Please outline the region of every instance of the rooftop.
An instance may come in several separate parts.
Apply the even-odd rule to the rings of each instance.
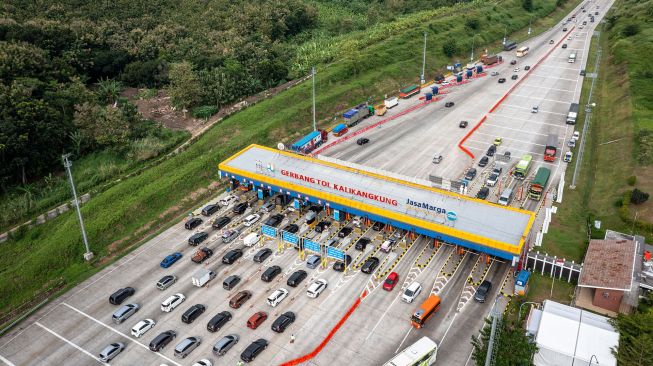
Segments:
[[[627,291],[631,289],[633,277],[634,262],[636,253],[636,243],[631,240],[591,240],[585,258],[578,285],[577,286]]]
[[[435,228],[439,232],[458,236],[485,245],[495,246],[496,242],[516,248],[522,246],[534,219],[534,214],[529,211],[503,206],[393,177],[386,176],[364,169],[350,167],[330,161],[326,161],[256,145],[251,145],[219,165],[220,171],[245,177],[269,184],[284,187],[300,193],[357,208],[399,221],[419,225],[428,229]]]

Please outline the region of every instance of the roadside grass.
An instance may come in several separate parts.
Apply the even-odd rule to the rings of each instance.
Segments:
[[[97,256],[90,265],[81,259],[84,251],[75,215],[71,212],[62,215],[56,219],[23,232],[3,245],[4,252],[0,260],[0,317],[38,295],[53,281],[59,281],[69,287],[87,278],[106,264],[106,257],[120,253],[137,241],[157,230],[175,224],[171,221],[214,193],[205,188],[218,179],[217,164],[229,156],[251,143],[274,146],[279,142],[289,143],[310,130],[311,110],[310,83],[304,83],[244,110],[214,126],[185,151],[103,191],[82,207],[91,249]],[[383,41],[370,45],[349,57],[318,70],[317,85],[318,116],[321,126],[328,126],[339,111],[369,98],[380,100],[384,94],[394,92],[400,87],[415,81],[410,75],[418,75],[421,67],[422,29],[415,28],[395,34],[387,34]],[[437,65],[429,64],[430,75],[451,62],[442,55],[442,42],[449,37],[467,37],[469,32],[460,23],[460,14],[456,12],[427,22],[421,26],[431,29],[429,60],[436,60]],[[511,17],[513,26],[527,26],[529,17],[521,6],[521,1],[513,0],[507,2],[490,17]],[[503,37],[503,25],[483,18],[480,25],[489,40],[494,41]],[[494,4],[475,2],[455,9],[469,9],[469,16],[492,13]],[[565,6],[567,10],[579,2],[570,0]],[[553,5],[555,0],[545,0],[543,4]],[[558,11],[556,16],[562,17],[563,11]]]
[[[537,302],[540,303],[546,299],[549,299],[563,304],[570,305],[575,289],[575,285],[562,280],[554,279],[548,276],[535,273],[531,275],[529,282],[530,284],[529,290],[525,298],[525,301]]]

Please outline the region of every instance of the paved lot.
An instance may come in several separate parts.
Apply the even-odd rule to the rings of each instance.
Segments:
[[[347,273],[333,271],[329,262],[326,268],[308,269],[292,247],[279,251],[277,242],[266,241],[253,248],[246,248],[241,241],[245,234],[258,229],[267,214],[254,226],[246,229],[240,221],[252,210],[235,217],[227,207],[215,214],[198,229],[189,231],[177,224],[29,317],[18,327],[0,339],[0,364],[15,365],[92,365],[102,363],[95,358],[103,347],[112,342],[125,342],[126,350],[108,364],[115,365],[189,365],[202,358],[209,358],[216,365],[235,365],[241,352],[255,339],[264,338],[271,343],[252,365],[274,365],[309,352],[321,342],[328,332],[363,291],[368,293],[357,310],[320,354],[309,365],[379,365],[426,333],[440,344],[439,365],[464,365],[469,363],[470,337],[478,332],[494,301],[477,303],[469,299],[479,282],[486,278],[495,285],[487,298],[493,300],[510,277],[509,264],[470,253],[459,253],[448,244],[435,249],[427,238],[406,238],[405,247],[399,246],[388,254],[378,250],[385,236],[393,235],[391,231],[376,232],[366,225],[351,234],[351,243],[336,243],[354,259]],[[343,143],[327,151],[327,155],[423,179],[432,173],[456,180],[474,162],[455,146],[464,135],[510,87],[512,80],[498,85],[496,76],[485,76],[464,85],[451,88],[441,101],[428,105],[366,134],[372,142],[361,149],[354,141]],[[504,138],[498,152],[511,151],[514,160],[524,153],[533,154],[539,167],[546,134],[556,132],[568,139],[574,129],[563,122],[570,102],[578,99],[580,87],[579,69],[584,68],[591,31],[605,11],[603,4],[597,22],[573,33],[567,50],[557,49],[515,90],[465,144],[479,157],[497,136]],[[136,287],[136,294],[125,301],[139,303],[141,310],[119,326],[112,322],[111,315],[118,308],[107,301],[112,291],[125,286]],[[442,309],[420,330],[411,328],[409,317],[430,292],[442,297]],[[564,37],[557,27],[549,32],[528,42],[532,52],[518,62],[520,78],[524,76],[523,65],[534,64],[551,46],[547,41]],[[194,231],[209,231],[210,239],[201,245],[214,249],[214,256],[201,265],[191,262],[190,257],[197,248],[188,245],[187,239]],[[219,237],[222,231],[210,228],[211,219],[227,214],[234,217],[230,227],[244,229],[239,239],[225,245]],[[201,336],[203,344],[184,360],[174,359],[173,350],[176,343],[188,336]],[[156,335],[167,329],[176,330],[178,337],[160,353],[152,353],[146,346]],[[211,353],[213,343],[225,335],[233,333],[240,336],[239,344],[219,359]],[[215,271],[217,276],[208,287],[198,288],[190,283],[193,272],[203,266]],[[234,316],[220,332],[208,333],[205,325],[213,315],[226,309]],[[269,326],[284,311],[294,311],[298,319],[282,334],[273,333]],[[412,281],[419,281],[425,289],[412,305],[400,300],[401,291]],[[140,339],[130,335],[130,327],[143,318],[153,318],[158,324]],[[159,303],[177,291],[186,295],[186,301],[170,313],[162,313]],[[193,324],[181,323],[181,314],[192,305],[202,303],[208,308]],[[254,296],[239,309],[229,309],[228,300],[234,293],[244,289],[252,291]],[[305,296],[307,286],[320,277],[329,282],[327,290],[315,299]],[[266,302],[267,296],[281,286],[291,293],[278,307],[272,309]],[[246,329],[245,322],[254,312],[263,310],[270,316],[257,330]],[[287,277],[299,268],[308,271],[308,277],[297,289],[286,286]],[[242,248],[246,254],[233,265],[222,264],[220,258],[232,248]],[[380,285],[389,271],[396,271],[401,281],[392,292],[384,291]],[[370,256],[378,257],[382,263],[372,275],[360,273],[360,265]],[[259,276],[270,265],[280,265],[283,271],[272,283],[264,283]],[[185,257],[168,269],[161,268],[158,263],[166,254],[181,251]],[[165,291],[156,290],[155,283],[165,274],[175,274],[179,281]],[[230,274],[239,274],[243,280],[233,291],[225,291],[220,284]],[[251,258],[264,245],[276,253],[262,264],[254,263]],[[302,235],[324,242],[336,235],[338,227],[334,226],[327,235],[317,234],[306,228]],[[293,222],[304,223],[299,213],[284,211],[286,217],[280,226]],[[363,253],[355,249],[353,244],[361,237],[371,238],[371,242]],[[513,74],[512,67],[506,62],[493,69],[505,77]],[[469,194],[475,194],[487,173],[483,170],[470,187]],[[579,51],[579,60],[572,65],[566,61],[571,48]],[[444,161],[436,166],[430,162],[434,153],[443,153]],[[557,177],[564,166],[559,159],[552,166]],[[467,130],[457,127],[460,120],[471,121]],[[444,108],[444,101],[455,101],[454,108]],[[511,52],[502,54],[507,62],[515,57]],[[539,114],[530,113],[532,105],[540,106]],[[374,117],[363,123],[361,127],[379,120]],[[500,306],[505,306],[507,298],[500,296]],[[411,101],[394,109],[409,108]],[[290,344],[290,334],[296,335],[296,341]],[[503,186],[516,183],[504,179]]]

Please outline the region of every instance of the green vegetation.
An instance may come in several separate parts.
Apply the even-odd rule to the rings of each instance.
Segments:
[[[76,219],[72,213],[67,213],[52,221],[24,232],[3,246],[4,254],[0,259],[0,308],[3,315],[38,295],[53,283],[69,285],[86,278],[108,262],[107,256],[119,256],[139,239],[159,229],[211,194],[205,188],[218,179],[216,166],[219,162],[250,143],[274,145],[278,142],[290,143],[308,131],[311,116],[310,83],[304,83],[236,114],[210,129],[186,150],[137,175],[111,186],[82,207],[92,250],[97,257],[90,266],[82,260],[83,249]],[[354,32],[349,36],[336,39],[329,49],[339,56],[338,61],[320,66],[317,81],[318,117],[324,127],[342,110],[370,97],[377,100],[416,80],[421,68],[422,32],[429,31],[428,75],[432,76],[452,61],[442,53],[442,44],[448,39],[458,39],[465,54],[472,41],[467,27],[460,21],[461,14],[478,19],[482,35],[475,38],[479,48],[492,41],[497,47],[507,24],[509,31],[527,27],[531,15],[522,9],[520,0],[508,0],[494,3],[479,1],[468,4],[456,4],[450,8],[425,11],[425,18],[418,13],[400,17],[390,23],[381,23],[369,28],[363,43],[358,43],[362,33]],[[536,2],[535,18],[543,18],[555,9],[556,0]],[[554,16],[559,18],[576,3],[570,2]],[[545,19],[546,24],[554,23],[556,19]]]
[[[541,303],[546,299],[569,305],[574,294],[575,285],[562,280],[554,279],[546,275],[541,275],[537,273],[533,273],[529,280],[529,288],[528,292],[523,300],[528,301]]]
[[[653,74],[650,70],[650,55],[653,51],[653,28],[650,24],[650,11],[653,1],[638,2],[627,0],[618,0],[607,15],[607,23],[599,40],[593,39],[588,62],[588,72],[592,72],[598,46],[602,49],[599,77],[596,82],[593,102],[597,104],[593,111],[591,125],[586,142],[583,160],[575,189],[565,188],[563,203],[553,217],[549,232],[545,237],[541,251],[581,262],[590,238],[603,238],[605,229],[645,235],[650,241],[653,231],[652,218],[648,202],[639,206],[630,205],[630,193],[635,185],[647,193],[653,188],[653,173],[648,165],[653,159],[653,96]],[[580,104],[586,105],[591,79],[585,79]],[[581,109],[575,129],[579,131],[583,128],[585,112]],[[574,167],[574,162],[566,174],[566,184],[569,185]],[[632,29],[624,31],[629,24],[637,24],[637,31],[634,35]],[[593,228],[594,219],[602,223],[600,231]]]
[[[649,309],[645,312],[639,312],[629,315],[621,314],[611,322],[620,333],[619,346],[613,351],[617,359],[617,363],[621,366],[636,366],[648,364],[653,360],[653,312]]]
[[[523,328],[517,323],[510,322],[503,316],[497,323],[496,336],[495,341],[499,343],[495,347],[496,352],[493,356],[496,361],[491,364],[498,366],[527,365],[531,365],[533,357],[538,349],[534,339],[532,335],[526,335]],[[480,331],[480,337],[472,336],[472,346],[473,344],[472,358],[475,362],[477,366],[484,366],[487,353],[492,321],[490,319],[486,319],[484,328]]]

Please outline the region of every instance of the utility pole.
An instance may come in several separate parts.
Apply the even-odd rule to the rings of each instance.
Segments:
[[[505,47],[507,40],[507,28],[508,27],[504,26],[504,32],[503,43],[502,43]]]
[[[531,15],[529,22],[528,34],[530,37],[532,30],[532,26],[531,28],[532,22],[532,20],[533,16]]]
[[[421,85],[425,83],[425,66],[426,50],[427,32],[424,32],[424,36],[423,53],[423,59],[422,70],[420,78]]]
[[[64,154],[62,156],[63,164],[66,169],[70,184],[73,195],[73,200],[76,210],[78,218],[80,225],[82,236],[85,247],[84,259],[89,261],[93,258],[93,254],[89,248],[88,241],[82,216],[81,214],[80,205],[77,195],[71,171],[72,162],[68,159],[72,154]]]
[[[474,52],[475,36],[478,34],[474,34],[473,37],[471,53],[470,58],[470,63],[473,62],[474,56]]]
[[[317,130],[316,123],[316,102],[315,93],[316,95],[315,88],[315,80],[316,72],[315,67],[312,67],[312,105],[313,125],[313,130],[315,131]]]
[[[492,364],[494,347],[496,331],[497,331],[497,325],[499,318],[501,314],[498,308],[498,304],[499,296],[496,296],[494,304],[492,310],[492,315],[493,319],[492,321],[490,339],[489,337],[488,346],[485,362],[485,366],[489,366]]]

